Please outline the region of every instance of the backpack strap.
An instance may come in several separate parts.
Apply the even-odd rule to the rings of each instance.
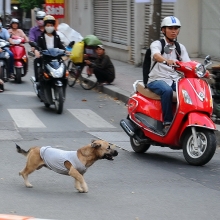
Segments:
[[[180,62],[181,60],[181,51],[180,44],[176,41],[175,40],[176,52],[175,50],[177,57],[177,58]]]
[[[163,55],[164,51],[165,44],[165,40],[163,39],[158,40],[161,42],[162,47],[161,51],[161,55]],[[151,70],[150,68],[150,72],[154,67],[156,65],[157,61],[155,61],[154,64],[153,63]]]

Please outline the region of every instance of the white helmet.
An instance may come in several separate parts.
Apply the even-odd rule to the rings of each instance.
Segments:
[[[43,11],[38,11],[36,15],[36,20],[43,20],[46,15],[47,14]]]
[[[19,24],[19,20],[15,18],[12,18],[10,22],[10,26],[12,23],[16,23]]]
[[[173,16],[169,16],[167,17],[166,17],[162,20],[161,25],[161,29],[162,27],[171,26],[176,26],[181,27],[181,23],[180,23],[179,19]]]

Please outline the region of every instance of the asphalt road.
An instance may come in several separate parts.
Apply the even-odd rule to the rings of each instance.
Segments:
[[[34,94],[31,83],[29,79],[32,74],[31,70],[20,85],[10,82],[6,83],[5,87],[6,91],[1,94],[0,111],[1,115],[0,124],[0,213],[33,216],[39,218],[63,220],[89,220],[119,220],[172,219],[195,219],[203,220],[219,219],[220,183],[220,154],[219,147],[211,162],[202,167],[194,167],[187,164],[184,159],[181,151],[173,151],[166,148],[152,147],[146,154],[137,154],[132,151],[129,143],[129,139],[123,132],[119,125],[120,119],[126,117],[126,108],[123,103],[96,91],[85,91],[78,84],[73,88],[67,88],[67,97],[62,115],[57,115],[54,108],[47,109]],[[25,166],[25,158],[16,152],[15,142],[26,150],[31,146],[42,146],[49,145],[67,150],[76,150],[90,142],[94,138],[101,138],[117,145],[118,155],[114,161],[99,161],[89,168],[85,176],[90,191],[84,194],[78,193],[74,187],[73,178],[57,174],[44,168],[30,175],[30,181],[34,187],[30,189],[25,187],[22,178],[17,174]]]

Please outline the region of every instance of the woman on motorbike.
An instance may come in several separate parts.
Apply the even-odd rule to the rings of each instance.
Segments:
[[[19,20],[15,18],[12,18],[11,22],[10,20],[10,27],[12,28],[8,29],[8,31],[10,35],[11,36],[15,35],[16,36],[21,37],[25,39],[25,42],[29,42],[29,40],[25,33],[24,33],[22,29],[19,29]]]
[[[42,49],[43,50],[51,48],[57,48],[65,50],[65,48],[60,39],[59,35],[56,33],[55,28],[55,23],[56,21],[54,17],[50,15],[46,15],[43,20],[44,20],[44,32],[38,38],[38,42],[37,40],[38,47]],[[35,49],[35,55],[36,57],[40,57],[40,55],[39,51]]]

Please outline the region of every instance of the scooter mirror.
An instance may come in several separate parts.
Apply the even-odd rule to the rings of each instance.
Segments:
[[[204,63],[206,66],[209,62],[210,64],[211,59],[210,55],[208,55],[205,57]]]

